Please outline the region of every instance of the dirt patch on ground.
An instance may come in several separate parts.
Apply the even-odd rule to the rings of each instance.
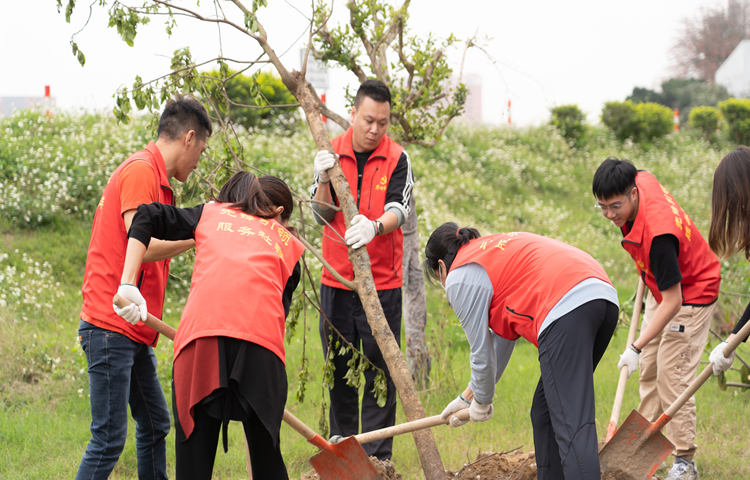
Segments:
[[[612,469],[607,471],[602,474],[602,480],[638,480],[628,473],[622,471],[618,469]]]
[[[380,476],[381,480],[402,480],[402,476],[396,472],[395,466],[390,460],[381,461],[371,455],[370,460]],[[301,480],[320,480],[319,474],[313,469],[299,477]]]
[[[448,477],[453,480],[537,480],[535,454],[533,450],[526,452],[518,450],[507,452],[484,452],[479,454],[474,462],[465,465],[458,471],[447,470]],[[378,472],[382,480],[402,480],[402,476],[396,472],[396,466],[390,461],[380,461],[372,455],[370,461]],[[602,474],[602,480],[639,480],[628,473],[614,468]],[[300,480],[320,480],[319,475],[312,469],[300,477]],[[661,476],[654,476],[651,480],[662,480]]]
[[[534,450],[527,452],[518,451],[506,452],[488,452],[480,453],[475,461],[462,467],[459,471],[454,472],[448,471],[449,478],[460,480],[480,480],[484,479],[511,480],[537,480],[536,465]]]

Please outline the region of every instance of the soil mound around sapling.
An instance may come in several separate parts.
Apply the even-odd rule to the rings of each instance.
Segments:
[[[456,472],[448,471],[449,478],[457,480],[481,480],[485,479],[522,480],[537,480],[536,464],[534,451],[524,452],[515,450],[510,452],[484,452],[479,454],[474,462],[465,465]]]
[[[390,460],[381,461],[373,456],[368,457],[380,476],[381,480],[402,480],[402,476],[396,472],[395,466]],[[300,477],[300,480],[320,480],[320,477],[314,469],[312,469]]]

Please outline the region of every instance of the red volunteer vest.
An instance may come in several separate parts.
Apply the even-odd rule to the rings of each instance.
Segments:
[[[83,301],[82,318],[102,328],[113,330],[124,334],[135,341],[155,346],[159,335],[151,328],[141,322],[133,325],[116,315],[112,308],[113,299],[119,287],[127,248],[127,233],[122,216],[117,184],[120,173],[126,165],[136,161],[147,162],[152,166],[159,185],[159,203],[174,204],[173,195],[162,156],[155,144],[151,141],[145,150],[137,152],[120,165],[111,176],[105,188],[94,216],[90,245],[88,251],[82,290]],[[169,259],[156,262],[143,263],[138,278],[138,286],[147,303],[150,313],[161,319],[169,268]]]
[[[359,213],[372,220],[379,218],[385,211],[385,201],[389,182],[404,148],[385,135],[378,147],[371,155],[364,168],[359,203]],[[372,271],[376,289],[381,290],[400,288],[402,283],[403,234],[400,227],[387,234],[376,236],[366,247],[370,257]],[[337,211],[332,221],[324,227],[323,248],[323,256],[343,277],[350,280],[354,279],[353,267],[348,257],[348,248],[338,237],[344,238],[347,229],[343,213]],[[350,186],[353,197],[357,199],[358,172],[356,159],[352,145],[352,131],[350,127],[345,133],[337,137],[331,142],[335,152],[339,155],[339,162]],[[332,276],[324,267],[321,282],[327,286],[349,290]]]
[[[229,204],[214,203],[205,205],[195,231],[196,257],[189,296],[180,323],[174,345],[175,359],[184,347],[197,338],[223,336],[245,340],[269,349],[285,362],[284,336],[285,332],[285,314],[282,302],[284,288],[305,247],[276,221],[262,219],[228,208]]]
[[[494,286],[489,315],[489,326],[497,335],[512,341],[521,336],[538,347],[538,332],[547,315],[563,296],[579,283],[589,278],[597,278],[611,284],[603,268],[589,254],[562,242],[539,235],[522,232],[513,232],[486,236],[471,241],[459,249],[451,269],[470,263],[477,263],[486,270]]]
[[[638,270],[657,302],[661,304],[662,296],[658,289],[650,264],[649,255],[653,238],[658,235],[669,234],[675,235],[679,242],[678,264],[683,277],[681,284],[684,305],[704,306],[713,303],[718,296],[721,277],[719,261],[691,220],[665,188],[647,171],[639,171],[636,177],[636,184],[638,188],[639,208],[632,229],[628,229],[627,223],[622,229],[624,236],[622,245],[635,261]]]

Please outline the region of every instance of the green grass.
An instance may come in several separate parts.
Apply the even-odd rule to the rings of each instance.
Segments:
[[[448,220],[479,228],[482,233],[525,230],[554,237],[588,251],[604,265],[623,302],[632,295],[636,282],[632,261],[619,245],[620,234],[591,208],[590,182],[597,165],[610,154],[633,159],[638,167],[652,170],[691,216],[704,234],[708,229],[711,174],[728,146],[711,146],[687,134],[669,137],[649,145],[619,144],[603,129],[591,129],[587,146],[573,149],[552,129],[453,129],[432,151],[410,147],[416,176],[421,239],[425,242],[433,228]],[[80,304],[80,289],[90,231],[90,215],[53,215],[34,230],[21,228],[22,222],[0,214],[0,297],[9,304],[0,313],[0,479],[73,478],[89,437],[89,405],[85,358],[76,342]],[[529,411],[539,374],[536,348],[525,342],[520,342],[496,391],[494,417],[488,422],[454,429],[444,426],[433,429],[445,468],[456,470],[481,451],[534,448]],[[739,424],[750,403],[750,391],[719,391],[713,379],[697,393],[699,462],[702,479],[744,478],[750,475],[747,449],[750,431]],[[428,415],[436,414],[465,387],[470,377],[468,343],[440,288],[428,289],[428,344],[433,357],[432,384],[419,394]],[[316,430],[321,415],[323,361],[317,331],[317,315],[308,308],[287,348],[287,369],[290,386],[287,408]],[[264,170],[282,176],[297,191],[304,191],[309,181],[314,147],[305,133],[281,137],[260,134],[247,138],[246,159]],[[628,332],[619,328],[596,373],[597,419],[599,435],[605,433],[618,376],[616,363]],[[218,452],[214,478],[229,479],[245,478],[245,458],[241,428],[230,425],[229,453]],[[189,283],[190,259],[183,256],[171,269],[182,281],[173,278],[167,294],[165,321],[177,327]],[[316,451],[288,427],[282,426],[282,448],[292,479],[309,469],[306,459]],[[394,462],[405,479],[423,478],[411,435],[394,439]],[[747,262],[734,259],[723,263],[723,289],[747,294]],[[136,479],[134,427],[131,421],[128,442],[112,478]],[[112,139],[117,158],[122,158],[142,130],[135,127],[103,128]],[[169,400],[172,356],[171,342],[161,341],[156,349],[159,375]],[[302,359],[303,331],[311,376],[304,402],[296,402],[297,376]],[[19,135],[15,147],[34,156],[46,139],[40,135]],[[730,324],[744,307],[735,297],[721,296],[720,312]],[[630,379],[621,418],[638,405],[637,381]],[[168,439],[169,473],[174,474],[174,433]],[[191,197],[183,197],[184,203],[200,202],[202,193],[191,185]],[[15,157],[3,154],[0,138],[0,158],[11,164]],[[34,201],[28,201],[30,218],[37,214]],[[308,254],[311,269],[321,268]],[[397,422],[406,421],[399,406]],[[732,372],[729,381],[739,381],[739,374]],[[88,174],[94,185],[103,179]],[[86,119],[96,125],[103,121]]]

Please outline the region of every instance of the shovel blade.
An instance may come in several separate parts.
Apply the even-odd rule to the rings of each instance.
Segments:
[[[380,480],[380,476],[362,447],[354,437],[349,437],[338,443],[332,444],[330,449],[322,450],[308,460],[322,480]]]
[[[601,471],[616,470],[626,473],[637,479],[651,478],[663,461],[667,458],[674,448],[667,438],[659,432],[648,434],[650,428],[652,424],[637,411],[633,410],[626,420],[600,452],[600,459]]]

